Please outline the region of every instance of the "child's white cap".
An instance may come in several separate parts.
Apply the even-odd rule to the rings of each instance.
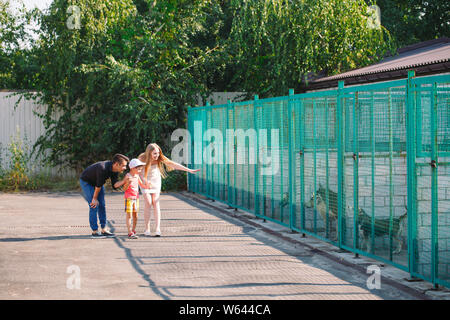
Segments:
[[[129,164],[129,168],[134,168],[136,167],[146,165],[144,164],[147,164],[142,162],[138,159],[135,158],[131,160]]]

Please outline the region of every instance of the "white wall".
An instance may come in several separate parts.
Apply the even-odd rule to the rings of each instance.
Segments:
[[[33,112],[44,113],[46,109],[46,106],[39,105],[32,101],[22,98],[19,104],[15,107],[16,102],[19,100],[20,96],[16,95],[11,91],[0,91],[0,135],[2,166],[4,167],[8,166],[9,160],[9,154],[7,148],[11,141],[11,138],[18,135],[23,142],[26,142],[27,146],[30,150],[39,137],[45,132],[43,121]],[[43,173],[55,176],[62,176],[66,177],[75,175],[75,171],[65,169],[59,171],[60,167],[47,167],[42,164],[43,154],[36,154],[36,160],[31,162],[29,166],[32,171],[36,173]]]

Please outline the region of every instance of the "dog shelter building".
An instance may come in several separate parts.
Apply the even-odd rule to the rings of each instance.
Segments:
[[[346,250],[391,264],[410,273],[412,278],[418,278],[450,288],[450,38],[440,38],[400,49],[395,56],[389,57],[376,64],[334,76],[317,79],[311,82],[306,93],[296,94],[291,89],[288,96],[237,102],[211,106],[188,108],[188,129],[190,133],[189,167],[202,169],[199,173],[188,177],[188,190],[254,214],[258,217],[276,222],[298,232],[314,236]]]

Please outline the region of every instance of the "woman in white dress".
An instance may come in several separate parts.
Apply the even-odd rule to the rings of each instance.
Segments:
[[[152,187],[149,189],[141,189],[144,200],[144,219],[145,227],[144,236],[150,236],[150,220],[151,206],[153,205],[154,220],[156,224],[155,233],[157,237],[161,236],[160,223],[161,214],[160,211],[160,203],[159,203],[161,187],[161,178],[167,178],[167,172],[174,170],[178,170],[185,171],[189,173],[194,173],[201,170],[199,169],[193,170],[175,162],[164,156],[160,147],[156,143],[152,143],[147,146],[145,153],[139,154],[139,160],[146,163],[145,168],[142,172],[141,178],[146,179]]]

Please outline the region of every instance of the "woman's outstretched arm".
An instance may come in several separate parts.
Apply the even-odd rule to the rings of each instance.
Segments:
[[[166,160],[164,163],[168,166],[176,170],[187,171],[185,172],[191,173],[195,173],[201,170],[199,169],[191,169],[184,166],[171,160]]]

